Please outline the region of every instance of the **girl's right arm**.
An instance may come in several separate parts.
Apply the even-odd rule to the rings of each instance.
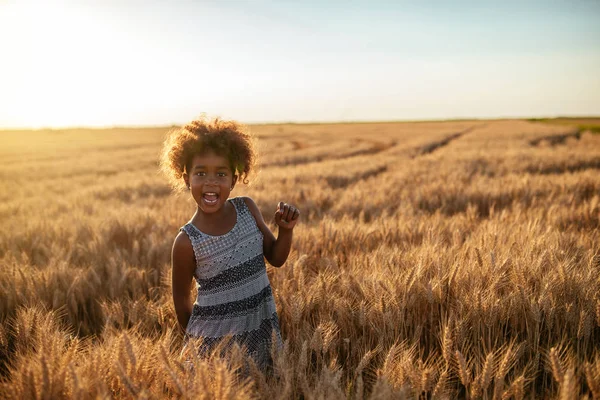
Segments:
[[[171,258],[172,268],[172,287],[174,307],[180,327],[185,331],[190,317],[192,313],[192,303],[190,296],[192,289],[192,280],[196,266],[195,258],[192,245],[190,239],[184,232],[180,231],[175,240],[173,245]]]

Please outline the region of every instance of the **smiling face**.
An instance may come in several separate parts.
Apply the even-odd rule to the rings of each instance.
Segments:
[[[220,211],[227,200],[231,191],[235,184],[237,177],[233,173],[226,158],[218,155],[214,152],[209,150],[201,154],[195,155],[191,162],[189,170],[189,174],[184,174],[184,178],[186,183],[190,188],[191,193],[197,203],[200,210],[205,213],[214,213]]]

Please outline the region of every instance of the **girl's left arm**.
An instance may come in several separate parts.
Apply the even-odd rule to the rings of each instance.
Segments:
[[[298,221],[300,213],[298,209],[288,204],[281,202],[278,205],[275,215],[275,221],[279,229],[277,239],[265,223],[264,219],[257,206],[251,198],[245,197],[245,202],[256,221],[258,228],[263,234],[263,250],[265,257],[269,263],[275,267],[281,267],[286,261],[290,251],[293,235],[293,229]]]

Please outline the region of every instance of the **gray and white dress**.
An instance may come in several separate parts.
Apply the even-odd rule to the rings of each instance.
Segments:
[[[273,336],[277,340],[276,347],[281,347],[281,336],[275,304],[266,270],[263,253],[263,236],[243,198],[237,197],[229,200],[236,209],[237,219],[233,229],[224,235],[214,236],[203,233],[190,222],[181,228],[191,240],[196,261],[195,277],[198,293],[186,331],[186,336],[203,338],[199,353],[206,356],[224,337],[231,336],[235,342],[246,347],[249,353],[260,366],[265,367],[271,363],[270,354]]]

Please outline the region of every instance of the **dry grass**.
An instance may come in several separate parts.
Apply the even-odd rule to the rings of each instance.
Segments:
[[[262,169],[250,187],[237,186],[233,195],[251,195],[268,219],[281,199],[300,207],[304,219],[297,229],[292,254],[283,269],[269,269],[286,346],[276,357],[274,375],[265,376],[247,363],[237,349],[227,358],[198,359],[183,349],[171,301],[169,255],[174,235],[193,213],[193,203],[183,195],[172,195],[157,167],[158,154],[166,129],[0,132],[0,321],[0,397],[5,398],[425,398],[507,398],[600,396],[600,136],[585,132],[575,137],[571,126],[522,121],[459,121],[451,122],[309,125],[271,125],[251,127],[259,139]]]

